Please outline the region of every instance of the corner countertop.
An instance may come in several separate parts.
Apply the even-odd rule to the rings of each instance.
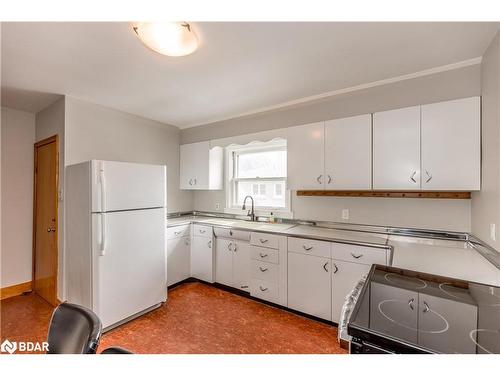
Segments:
[[[392,266],[431,274],[449,277],[491,285],[500,286],[500,270],[498,269],[474,249],[465,241],[442,240],[401,236],[396,236],[390,235],[387,243],[394,247]]]

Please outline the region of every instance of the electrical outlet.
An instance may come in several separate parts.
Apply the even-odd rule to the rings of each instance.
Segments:
[[[349,220],[349,209],[342,209],[342,219],[345,220]]]
[[[216,203],[215,206],[215,208],[216,210],[220,210],[220,203]]]
[[[494,223],[490,223],[490,236],[491,240],[496,241],[496,224]]]

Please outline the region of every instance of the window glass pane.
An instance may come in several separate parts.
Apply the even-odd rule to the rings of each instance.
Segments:
[[[275,195],[277,196],[281,196],[282,194],[282,184],[275,184]]]
[[[271,177],[286,177],[286,150],[276,150],[272,151],[264,151],[238,154],[236,177],[242,178]]]
[[[257,195],[259,192],[258,188],[258,184],[253,184],[252,187],[252,191],[254,195]]]
[[[275,185],[279,185],[282,192],[285,188],[285,182],[283,181],[270,180],[265,182],[260,182],[256,184],[252,181],[236,181],[236,189],[237,195],[235,204],[240,207],[243,203],[245,196],[250,195],[254,198],[256,208],[257,207],[271,207],[284,208],[286,204],[284,194],[278,195],[274,194],[276,188]],[[253,193],[255,186],[259,187],[259,193],[257,194]],[[246,204],[250,204],[250,200],[248,199]]]

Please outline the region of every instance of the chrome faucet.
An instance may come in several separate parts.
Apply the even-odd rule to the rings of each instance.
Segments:
[[[246,202],[247,198],[250,198],[251,200],[252,205],[251,206],[251,210],[248,210],[247,217],[248,215],[251,219],[251,221],[256,221],[256,218],[254,210],[254,200],[252,196],[248,195],[244,198],[242,209],[242,210],[246,210]]]

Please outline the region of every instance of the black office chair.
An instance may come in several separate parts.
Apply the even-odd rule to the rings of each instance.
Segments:
[[[102,332],[102,325],[100,320],[94,312],[82,306],[65,302],[57,307],[54,311],[50,323],[47,341],[48,343],[48,350],[47,354],[95,354],[99,345]],[[129,351],[119,347],[111,347],[104,350],[101,354],[133,354]]]
[[[49,328],[48,336],[47,340],[48,344],[48,354],[95,354],[97,350],[102,332],[102,325],[100,320],[94,312],[82,306],[65,302],[59,305],[53,312]]]

